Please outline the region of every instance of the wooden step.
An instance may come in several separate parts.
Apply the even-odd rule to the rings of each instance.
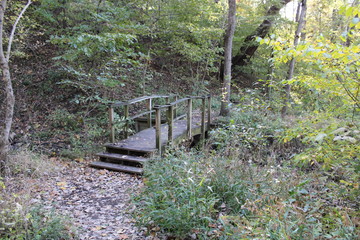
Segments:
[[[112,162],[124,162],[122,161],[138,163],[142,164],[148,160],[149,159],[147,159],[143,157],[126,155],[125,154],[109,153],[98,153],[97,156],[101,158],[108,159]]]
[[[137,174],[141,174],[143,173],[143,169],[142,168],[127,166],[121,165],[114,163],[101,162],[97,161],[98,162],[94,162],[90,163],[90,166],[93,167],[98,168],[107,169],[115,171],[133,173]]]
[[[132,147],[131,148],[129,147],[113,144],[107,144],[103,145],[106,147],[107,152],[111,153],[115,153],[127,155],[144,156],[150,156],[154,154],[156,150],[157,149],[150,148]]]

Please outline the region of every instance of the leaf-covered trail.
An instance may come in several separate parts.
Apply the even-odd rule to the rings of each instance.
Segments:
[[[39,187],[38,192],[33,200],[46,206],[46,208],[54,208],[59,212],[66,215],[71,218],[75,226],[79,228],[79,233],[80,239],[144,239],[142,232],[137,229],[134,222],[129,213],[134,207],[130,202],[131,194],[136,192],[142,186],[142,180],[136,176],[123,173],[94,169],[89,167],[82,162],[63,167],[57,176],[46,179],[42,179],[42,183]]]

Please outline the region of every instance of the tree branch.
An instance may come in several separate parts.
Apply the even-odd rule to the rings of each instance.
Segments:
[[[7,0],[3,0],[1,1],[0,12],[0,59],[1,63],[6,62],[3,48],[3,25],[5,12]]]
[[[11,48],[17,25],[20,20],[22,16],[30,5],[31,5],[32,1],[30,0],[28,0],[27,4],[24,7],[20,13],[15,21],[9,38],[7,51],[6,54],[6,61],[9,61],[10,58]]]

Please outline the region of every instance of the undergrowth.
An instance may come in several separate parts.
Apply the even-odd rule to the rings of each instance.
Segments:
[[[201,151],[192,150],[188,151],[184,148],[171,149],[161,158],[155,159],[145,166],[145,187],[135,200],[137,207],[135,215],[139,224],[146,227],[152,236],[166,236],[179,239],[332,239],[358,239],[360,219],[359,206],[359,175],[357,150],[359,145],[355,143],[333,140],[337,136],[334,132],[345,123],[328,125],[333,120],[326,118],[317,129],[309,123],[301,125],[299,121],[306,123],[305,117],[299,120],[295,118],[283,120],[277,115],[270,112],[260,100],[256,104],[246,105],[236,108],[230,119],[223,119],[221,126],[211,133],[205,148]],[[322,151],[333,156],[326,158],[316,158]],[[355,139],[356,130],[351,129],[351,137]],[[319,135],[324,131],[326,135]],[[308,141],[315,138],[317,141]]]
[[[32,185],[39,178],[53,174],[58,170],[55,164],[45,157],[41,155],[33,153],[27,150],[23,150],[15,152],[10,152],[4,171],[0,177],[0,240],[6,240],[20,239],[29,240],[59,240],[76,239],[76,230],[72,225],[69,219],[57,213],[53,210],[45,208],[41,205],[35,205],[31,202],[33,191]]]

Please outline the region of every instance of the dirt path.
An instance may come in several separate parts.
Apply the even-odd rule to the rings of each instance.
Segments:
[[[137,192],[142,185],[142,180],[137,176],[121,173],[95,169],[88,167],[86,163],[78,163],[65,167],[54,177],[42,179],[42,183],[38,192],[33,200],[36,203],[41,203],[47,208],[55,208],[59,212],[70,217],[73,221],[75,226],[79,228],[79,233],[80,239],[94,239],[99,240],[104,239],[108,240],[115,239],[145,239],[141,230],[137,229],[134,222],[129,213],[135,207],[130,204],[131,194]]]

